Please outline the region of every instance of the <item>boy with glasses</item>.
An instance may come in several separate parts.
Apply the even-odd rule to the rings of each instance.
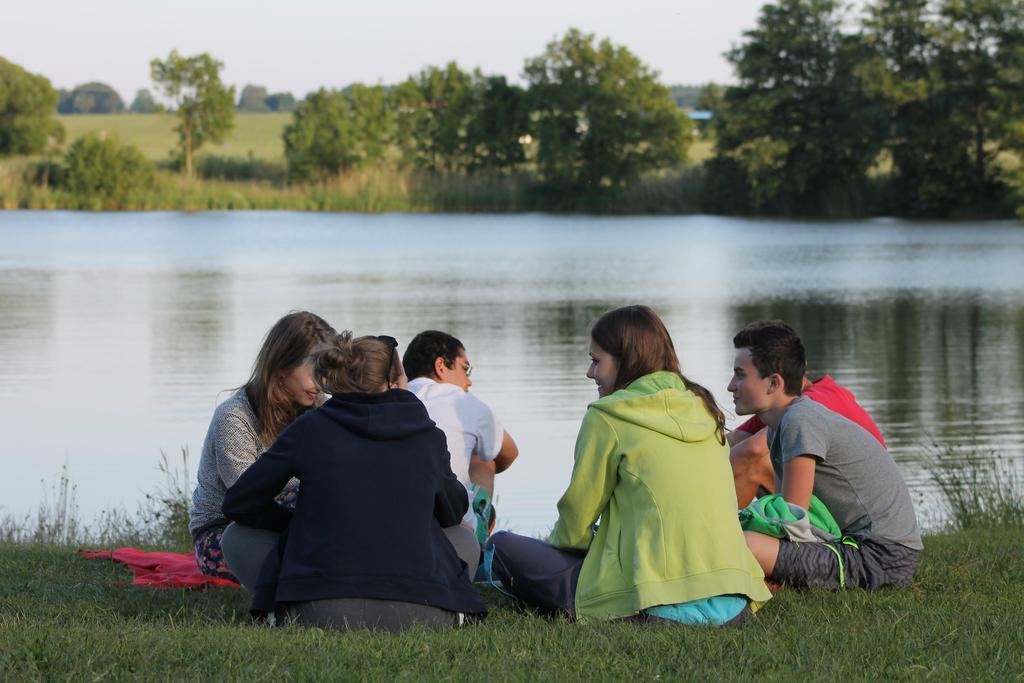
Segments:
[[[469,362],[464,345],[454,336],[441,331],[429,330],[416,335],[405,351],[402,362],[410,381],[408,387],[426,406],[429,416],[446,435],[453,471],[467,489],[471,504],[462,524],[474,530],[482,546],[494,524],[495,516],[492,503],[495,474],[506,470],[518,456],[518,449],[513,439],[504,429],[490,407],[470,392],[472,367]]]

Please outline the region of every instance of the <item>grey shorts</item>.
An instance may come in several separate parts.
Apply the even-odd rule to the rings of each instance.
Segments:
[[[865,540],[859,541],[859,547],[836,542],[832,543],[796,543],[781,539],[777,559],[769,581],[795,587],[818,587],[832,589],[855,587],[871,590],[887,586],[902,587],[909,583],[917,566],[920,551],[908,548],[902,545]]]

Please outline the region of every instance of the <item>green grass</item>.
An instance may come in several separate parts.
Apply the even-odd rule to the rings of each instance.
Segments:
[[[399,635],[365,632],[343,633],[294,627],[270,629],[249,624],[245,592],[226,589],[195,592],[112,585],[129,580],[128,570],[105,560],[84,561],[67,547],[0,544],[0,668],[4,679],[149,680],[208,679],[248,680],[431,679],[474,680],[657,680],[798,680],[957,679],[1022,680],[1024,673],[1024,612],[1020,611],[1019,587],[1024,579],[1024,545],[1017,530],[988,530],[928,537],[921,564],[911,587],[898,591],[836,593],[782,590],[747,627],[721,630],[617,624],[582,625],[544,619],[516,611],[501,595],[487,589],[484,596],[492,613],[485,624],[447,632],[416,631]]]
[[[175,114],[157,114],[79,115],[65,115],[57,117],[64,126],[68,143],[90,132],[116,134],[122,142],[136,145],[149,158],[155,161],[167,160],[177,144],[177,135],[174,131]],[[200,154],[241,157],[253,157],[270,160],[283,160],[284,154],[282,135],[285,125],[291,121],[291,113],[235,113],[235,126],[222,144],[206,144],[200,149]]]
[[[1024,547],[1020,515],[971,517],[970,529],[927,536],[918,571],[908,589],[873,592],[779,591],[750,624],[734,629],[710,630],[678,626],[647,627],[620,623],[584,625],[542,618],[517,610],[503,595],[486,587],[482,592],[491,614],[485,624],[444,632],[414,631],[398,635],[367,632],[346,633],[288,626],[274,630],[250,623],[246,592],[219,588],[201,592],[132,587],[128,569],[105,560],[82,560],[74,549],[85,538],[109,548],[123,543],[188,551],[184,512],[191,484],[187,451],[178,464],[161,457],[165,480],[141,507],[137,516],[105,517],[97,530],[78,523],[73,486],[66,475],[55,482],[35,521],[2,520],[0,535],[0,680],[104,679],[185,680],[368,680],[406,678],[417,680],[634,680],[797,680],[958,679],[1024,680],[1024,613],[1019,608],[1019,587],[1024,581]],[[987,477],[996,470],[969,460],[954,470],[948,463],[932,475],[948,486],[968,481],[983,499],[994,485],[1020,494],[1020,481]],[[964,518],[953,515],[950,526],[964,528]],[[1006,506],[1019,512],[1020,496]]]

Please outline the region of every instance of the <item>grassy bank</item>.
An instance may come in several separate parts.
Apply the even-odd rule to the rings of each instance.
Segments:
[[[752,209],[741,201],[747,190],[712,180],[703,164],[714,156],[714,140],[705,137],[692,141],[686,166],[650,175],[617,192],[596,193],[544,186],[528,164],[517,173],[469,175],[419,172],[386,166],[352,171],[322,184],[289,184],[282,134],[292,115],[236,113],[236,125],[222,144],[207,144],[196,153],[196,178],[187,181],[176,169],[171,155],[177,144],[174,114],[79,115],[58,117],[68,133],[64,148],[51,150],[46,157],[16,157],[0,159],[0,209],[120,210],[133,211],[279,210],[345,212],[472,212],[495,213],[543,212],[682,215],[700,213],[744,214]],[[88,133],[116,135],[120,142],[137,146],[144,157],[157,163],[156,181],[145,189],[104,199],[92,191],[75,194],[67,191],[65,147]],[[814,210],[823,218],[901,215],[908,208],[892,193],[891,159],[883,155],[862,188],[839,194]],[[1019,197],[1007,195],[984,206],[962,207],[950,217],[961,219],[1007,218],[1016,213],[1024,219],[1024,171],[1017,156],[1008,153],[999,158],[1019,188]],[[790,207],[799,216],[808,208]]]
[[[243,679],[247,680],[426,679],[476,680],[579,679],[853,680],[913,678],[1019,680],[1024,669],[1024,619],[1017,590],[1024,580],[1024,552],[1019,529],[991,529],[927,537],[925,553],[913,584],[904,591],[826,593],[783,590],[762,611],[754,623],[738,629],[713,631],[680,627],[648,628],[625,624],[575,625],[519,613],[496,591],[485,594],[492,614],[484,625],[443,633],[414,632],[401,635],[255,627],[248,622],[246,597],[241,590],[169,591],[111,585],[129,579],[128,571],[106,561],[82,561],[70,547],[0,544],[0,671],[14,679]]]
[[[169,151],[175,146],[174,118],[172,114],[60,116],[70,142],[88,133],[116,134],[121,142],[136,145],[146,157],[160,164],[152,187],[112,199],[90,195],[78,196],[60,188],[61,154],[54,153],[49,159],[22,157],[0,160],[0,209],[44,209],[145,211],[264,210],[388,212],[512,212],[555,211],[609,213],[687,214],[700,212],[704,175],[699,165],[714,152],[711,140],[697,140],[691,148],[689,167],[646,177],[626,190],[597,196],[546,189],[528,173],[466,175],[422,172],[383,167],[353,171],[321,184],[289,184],[281,137],[284,126],[291,120],[290,114],[237,114],[235,128],[223,144],[203,146],[196,160],[197,177],[189,181],[171,168]]]
[[[129,570],[106,560],[83,561],[75,551],[78,543],[111,548],[123,544],[188,551],[187,504],[191,481],[187,449],[179,458],[160,457],[165,482],[143,500],[137,513],[109,512],[90,528],[78,521],[74,486],[64,472],[33,519],[0,518],[0,679],[337,680],[413,679],[580,680],[660,679],[773,680],[963,679],[1024,680],[1024,619],[1017,590],[1024,580],[1024,546],[1021,542],[1024,483],[1008,461],[964,457],[954,449],[937,452],[930,473],[948,498],[949,532],[927,536],[921,562],[911,585],[903,590],[828,592],[783,590],[745,627],[724,630],[608,624],[582,625],[544,619],[519,611],[500,592],[482,589],[491,614],[485,624],[447,632],[414,632],[398,635],[364,632],[342,633],[289,626],[272,630],[249,622],[247,595],[241,590],[220,589],[198,592],[131,587]]]
[[[427,174],[388,169],[373,169],[353,172],[324,183],[307,185],[290,185],[270,180],[185,179],[179,175],[164,171],[157,172],[153,188],[131,193],[112,204],[97,197],[79,197],[32,180],[34,163],[28,160],[0,162],[0,209],[44,209],[148,211],[263,210],[386,212],[484,212],[573,211],[603,213],[687,214],[699,212],[703,174],[697,167],[646,178],[620,193],[599,198],[545,193],[534,180],[522,175],[459,175]]]

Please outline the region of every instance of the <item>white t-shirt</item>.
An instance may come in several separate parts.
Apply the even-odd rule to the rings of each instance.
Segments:
[[[445,434],[451,459],[451,469],[458,479],[469,489],[469,465],[472,456],[476,455],[483,461],[492,461],[501,449],[504,433],[502,425],[489,407],[474,395],[453,384],[439,383],[429,378],[421,377],[409,381],[408,387],[424,404],[430,417]],[[463,520],[475,529],[475,516],[470,509]]]

